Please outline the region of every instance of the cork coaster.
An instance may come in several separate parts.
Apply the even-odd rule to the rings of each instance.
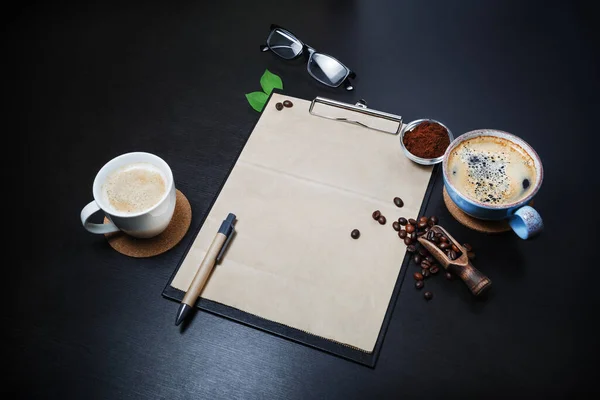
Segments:
[[[489,233],[500,233],[512,230],[506,220],[496,221],[481,220],[473,217],[467,214],[458,207],[452,200],[447,192],[446,188],[444,186],[443,192],[443,196],[446,206],[453,217],[462,224],[469,228],[480,232]]]
[[[190,227],[192,215],[190,203],[183,193],[176,189],[176,203],[173,216],[167,228],[160,234],[152,238],[144,239],[138,239],[121,232],[110,233],[105,235],[110,246],[121,254],[136,258],[141,258],[152,257],[163,253],[169,250],[179,243],[185,235]],[[108,223],[108,219],[105,216],[104,223]]]

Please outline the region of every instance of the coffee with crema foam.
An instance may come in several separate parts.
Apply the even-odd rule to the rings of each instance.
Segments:
[[[166,180],[158,168],[149,163],[133,163],[124,166],[110,173],[102,186],[102,191],[105,202],[113,209],[118,212],[134,214],[148,210],[160,202],[166,191]]]
[[[479,136],[464,141],[451,151],[448,157],[448,171],[450,183],[461,193],[471,199],[492,206],[500,206],[517,202],[530,194],[536,184],[536,171],[533,158],[522,148],[518,144],[506,139],[493,136]]]

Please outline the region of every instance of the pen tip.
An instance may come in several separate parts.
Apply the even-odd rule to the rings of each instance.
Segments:
[[[188,305],[184,303],[182,303],[179,308],[177,315],[175,324],[176,326],[180,325],[182,321],[186,318],[192,308]]]

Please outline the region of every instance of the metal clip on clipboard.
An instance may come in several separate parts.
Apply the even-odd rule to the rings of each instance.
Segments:
[[[373,130],[394,135],[398,135],[402,127],[402,117],[400,116],[380,111],[367,108],[366,101],[360,100],[354,105],[320,97],[316,97],[311,103],[309,110],[309,114],[325,118],[361,126]],[[336,117],[319,114],[314,111],[315,104],[323,104],[329,106],[363,114],[369,116],[379,118],[398,123],[398,126],[396,131],[383,130],[358,121],[342,117]]]

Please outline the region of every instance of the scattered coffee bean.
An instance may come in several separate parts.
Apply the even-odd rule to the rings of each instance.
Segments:
[[[443,235],[443,233],[441,232],[436,232],[436,234],[435,234],[437,238],[441,238]]]
[[[409,246],[410,245],[413,243],[412,239],[409,237],[405,237],[404,240],[405,245]]]
[[[431,275],[429,269],[422,269],[421,273],[425,279]]]
[[[411,233],[415,231],[415,229],[414,225],[410,224],[407,224],[405,230],[406,228],[407,233]]]
[[[436,224],[440,221],[439,220],[437,216],[431,216],[429,220],[434,225],[438,225]]]
[[[450,244],[446,242],[442,242],[439,244],[439,248],[443,250],[444,250],[450,247]]]
[[[405,230],[401,230],[398,232],[398,236],[402,239],[403,239],[407,237],[407,232]]]
[[[404,204],[402,199],[398,197],[395,197],[393,200],[395,205],[398,207],[403,207]]]
[[[427,290],[424,294],[424,298],[429,301],[430,300],[431,300],[433,296],[432,292],[428,291]]]
[[[453,250],[449,250],[447,254],[449,259],[451,260],[455,260],[458,257],[456,252]]]
[[[430,263],[434,263],[435,260],[434,259],[431,255],[428,255],[426,258],[426,260]]]
[[[459,252],[460,254],[460,251],[458,247],[454,244],[451,245],[452,250],[458,254]]]
[[[413,259],[416,264],[420,265],[422,260],[422,256],[418,254],[415,254]]]
[[[378,220],[381,215],[381,212],[378,210],[377,210],[372,213],[372,217],[374,220]]]
[[[430,270],[431,274],[435,274],[434,275],[438,273],[439,271],[439,267],[436,265],[432,265],[434,266],[431,266]]]
[[[445,274],[445,278],[448,280],[452,280],[453,279],[453,275],[449,272],[446,272]]]
[[[428,254],[427,250],[423,247],[419,248],[418,252],[421,256],[426,257]]]
[[[467,252],[467,255],[468,259],[472,260],[473,259],[475,258],[475,252],[470,251],[472,252]]]
[[[420,264],[420,266],[424,269],[429,269],[431,266],[431,264],[425,260],[423,260]]]
[[[414,253],[416,251],[416,247],[413,245],[411,244],[407,246],[407,251],[411,253]]]
[[[422,281],[423,280],[423,276],[422,273],[418,272],[416,272],[413,274],[413,278],[418,281]]]
[[[436,236],[434,236],[433,241],[434,243],[439,244],[440,242],[440,238]]]
[[[398,221],[394,221],[392,225],[392,226],[395,231],[399,231],[400,229],[400,223],[399,225]]]
[[[379,224],[384,225],[386,223],[386,219],[385,216],[381,215],[378,219]]]
[[[435,232],[430,230],[427,234],[427,239],[431,241],[434,241],[435,237]]]
[[[282,103],[280,102],[279,102],[275,104],[275,108],[279,111],[281,111],[284,107]]]
[[[408,222],[406,218],[402,217],[401,216],[398,220],[399,224],[403,226],[407,224]]]
[[[417,281],[416,280],[415,285],[416,289],[420,289],[419,290],[423,288],[424,286],[424,282],[421,280]]]
[[[360,231],[357,229],[355,229],[351,231],[351,237],[354,239],[358,239],[360,236]]]
[[[408,222],[412,225],[415,226],[417,225],[417,221],[415,219],[411,218],[407,220],[409,221]]]
[[[422,222],[426,224],[428,220],[429,219],[425,216],[423,216],[419,218],[419,222]]]
[[[472,246],[468,243],[464,243],[463,246],[467,251],[468,252],[472,252],[473,250]]]
[[[448,242],[448,238],[446,236],[442,235],[441,237],[440,235],[440,241],[443,242]]]
[[[293,107],[293,103],[291,101],[287,100],[286,99],[283,103],[283,106],[288,107],[286,108],[290,108]]]
[[[413,241],[416,241],[417,237],[417,234],[414,230],[410,235],[410,236]]]
[[[427,222],[425,221],[420,221],[417,226],[420,229],[425,229],[427,226]]]

